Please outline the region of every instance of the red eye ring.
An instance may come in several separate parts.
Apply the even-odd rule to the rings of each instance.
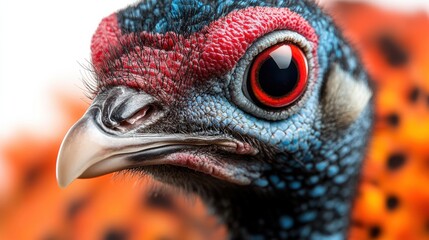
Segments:
[[[308,81],[308,66],[306,56],[298,46],[290,43],[280,43],[269,48],[257,55],[252,64],[249,73],[249,77],[248,91],[256,101],[264,106],[272,108],[281,108],[289,105],[296,101],[304,92]]]

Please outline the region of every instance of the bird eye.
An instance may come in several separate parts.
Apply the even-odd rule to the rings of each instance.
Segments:
[[[249,99],[258,105],[268,108],[281,108],[289,105],[296,101],[303,93],[307,85],[308,79],[308,66],[306,57],[302,50],[297,46],[291,43],[284,42],[268,48],[256,56],[250,66],[247,77],[246,84],[243,84],[244,91]]]

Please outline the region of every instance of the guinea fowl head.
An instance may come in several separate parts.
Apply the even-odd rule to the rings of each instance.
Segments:
[[[157,180],[198,193],[229,226],[232,238],[258,237],[262,238],[323,239],[342,239],[347,231],[349,213],[371,124],[371,95],[367,76],[355,54],[339,33],[330,19],[311,1],[230,1],[174,0],[170,1],[146,1],[127,8],[109,16],[102,21],[93,38],[91,46],[96,83],[93,102],[86,113],[71,129],[64,140],[59,153],[57,165],[57,177],[60,185],[65,186],[77,178],[87,178],[126,169],[153,176]]]

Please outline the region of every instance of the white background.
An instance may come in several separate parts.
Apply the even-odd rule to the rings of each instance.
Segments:
[[[118,9],[134,2],[133,0],[78,0],[70,1],[48,0],[23,0],[11,1],[0,0],[0,141],[6,139],[15,133],[17,129],[26,128],[41,134],[54,133],[61,121],[56,114],[58,110],[53,92],[68,92],[76,94],[76,99],[80,98],[84,101],[81,81],[85,71],[80,64],[85,64],[90,56],[89,48],[91,37],[101,19]],[[429,0],[384,0],[372,1],[368,2],[375,2],[389,8],[406,9],[429,9]],[[321,0],[320,2],[327,3],[333,0]]]

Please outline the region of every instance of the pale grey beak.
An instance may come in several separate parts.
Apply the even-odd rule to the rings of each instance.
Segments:
[[[125,169],[142,166],[163,164],[162,157],[165,153],[192,146],[205,146],[216,145],[221,147],[225,150],[234,151],[239,148],[239,143],[229,139],[223,139],[215,137],[192,137],[180,134],[167,136],[143,134],[138,136],[130,136],[128,137],[116,136],[107,133],[100,128],[91,116],[87,113],[70,129],[63,141],[58,156],[56,173],[58,182],[61,187],[66,187],[77,178],[90,178]],[[139,161],[135,160],[138,157]]]
[[[231,138],[212,136],[200,136],[181,134],[154,134],[144,133],[145,127],[154,124],[162,124],[163,110],[159,107],[155,107],[156,102],[149,95],[122,87],[117,87],[98,96],[85,114],[67,133],[61,145],[57,160],[56,176],[60,186],[65,187],[77,178],[90,178],[121,170],[151,165],[172,164],[180,164],[170,157],[167,161],[166,156],[176,153],[185,149],[208,146],[216,146],[221,150],[238,154],[255,155],[258,151],[248,145]],[[229,168],[229,163],[225,163],[225,169]]]
[[[148,136],[147,138],[118,137],[107,133],[98,126],[92,116],[87,113],[69,130],[62,143],[58,154],[56,174],[59,185],[62,187],[69,185],[73,180],[79,177],[84,178],[88,178],[98,176],[115,171],[130,167],[130,162],[126,161],[127,160],[120,155],[140,149],[144,149],[143,145],[152,143],[153,139]],[[105,160],[110,159],[110,161]]]

